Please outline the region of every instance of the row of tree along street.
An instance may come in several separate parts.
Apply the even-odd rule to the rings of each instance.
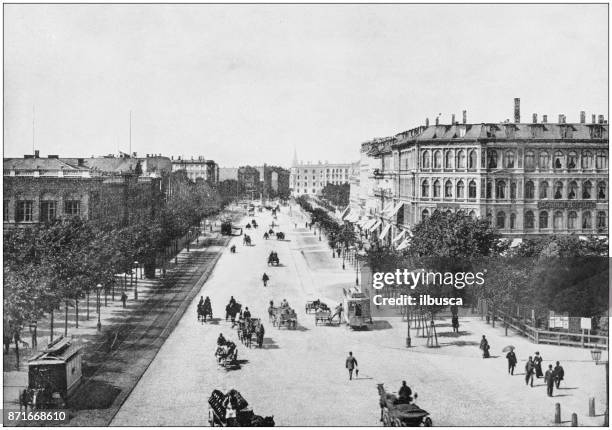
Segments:
[[[102,292],[95,289],[99,285],[104,294],[115,294],[117,274],[133,274],[136,261],[147,277],[155,277],[155,268],[164,264],[163,258],[168,256],[166,250],[184,235],[195,235],[202,219],[220,211],[220,200],[215,190],[205,183],[191,183],[182,172],[174,172],[171,179],[172,189],[161,201],[160,207],[141,216],[119,223],[84,220],[77,217],[5,231],[4,237],[4,340],[18,336],[23,327],[39,320],[47,313],[50,317],[51,337],[53,333],[54,312],[62,302],[66,310],[65,331],[68,324],[68,308],[74,308],[76,313],[75,321],[78,328],[79,304],[89,307],[89,295]]]
[[[429,294],[434,297],[461,297],[464,303],[474,304],[479,300],[486,300],[510,315],[516,315],[519,309],[533,310],[535,315],[547,320],[549,310],[571,316],[596,318],[605,314],[608,308],[609,282],[608,239],[570,235],[549,235],[531,239],[524,239],[518,246],[511,248],[510,241],[506,239],[485,219],[474,219],[460,212],[448,215],[437,210],[432,216],[411,228],[409,246],[402,251],[380,246],[374,241],[365,246],[365,261],[372,272],[394,272],[398,269],[420,270],[439,273],[485,273],[483,284],[458,289],[453,286],[420,285],[411,291],[396,291],[395,293]],[[363,248],[363,242],[349,223],[340,224],[323,209],[314,207],[304,195],[296,199],[303,209],[310,214],[312,222],[318,225],[326,234],[332,249],[337,246]],[[434,305],[424,309],[434,314],[442,309]]]

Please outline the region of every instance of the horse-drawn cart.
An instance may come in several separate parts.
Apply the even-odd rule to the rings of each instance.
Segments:
[[[220,426],[261,427],[272,427],[275,425],[273,416],[264,417],[254,414],[252,409],[239,392],[235,390],[230,390],[225,396],[220,390],[214,390],[208,400],[209,407],[208,422],[211,427]]]
[[[272,308],[273,321],[273,325],[279,329],[282,327],[285,327],[289,329],[297,329],[297,315],[294,309],[288,306],[281,306]]]
[[[280,263],[278,255],[276,252],[272,251],[269,256],[268,259],[268,263],[267,261],[268,266],[272,265],[277,266],[279,266]]]
[[[429,413],[413,403],[401,403],[396,395],[391,393],[387,393],[383,384],[377,384],[380,397],[379,403],[381,410],[381,415],[380,419],[385,426],[393,426],[397,427],[412,426],[421,426],[429,427],[433,425]],[[416,400],[417,394],[414,395]]]

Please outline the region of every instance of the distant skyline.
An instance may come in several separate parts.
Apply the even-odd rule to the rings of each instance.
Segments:
[[[43,155],[58,154],[62,157],[99,155],[129,151],[129,114],[132,110],[132,149],[140,156],[153,153],[211,158],[224,167],[270,164],[291,166],[295,147],[299,161],[355,162],[359,157],[359,144],[371,138],[389,136],[423,124],[427,116],[432,124],[439,113],[441,123],[449,123],[453,112],[459,121],[465,108],[468,122],[499,122],[513,118],[513,97],[521,98],[521,122],[531,122],[531,113],[547,114],[550,123],[565,113],[568,122],[578,122],[580,111],[608,116],[608,5],[569,5],[460,5],[200,5],[4,4],[4,157],[19,157],[33,152],[33,106],[35,110],[34,146]]]

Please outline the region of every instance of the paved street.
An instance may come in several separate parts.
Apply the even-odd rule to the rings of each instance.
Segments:
[[[601,425],[604,417],[587,418],[589,396],[595,396],[597,413],[603,413],[605,398],[604,368],[593,363],[588,350],[533,344],[511,334],[506,338],[502,329],[490,327],[478,318],[461,318],[461,337],[450,337],[450,320],[438,321],[440,348],[425,348],[425,339],[413,337],[413,349],[404,348],[406,325],[398,319],[375,321],[374,330],[354,332],[344,327],[315,327],[313,316],[304,314],[305,301],[320,298],[333,306],[340,300],[342,287],[354,285],[355,272],[349,264],[343,272],[340,259],[332,259],[330,248],[304,227],[304,220],[293,206],[293,217],[289,217],[287,208],[283,207],[278,222],[287,236],[285,241],[261,239],[271,220],[269,213],[257,214],[259,229],[246,232],[254,238],[254,247],[242,246],[242,237],[232,238],[238,253],[232,254],[226,249],[209,278],[113,420],[112,425],[164,426],[207,425],[207,399],[213,389],[239,389],[258,415],[273,415],[277,425],[335,426],[350,425],[380,426],[376,383],[384,383],[388,391],[397,391],[403,379],[419,394],[418,405],[430,412],[435,426],[500,425],[552,425],[555,403],[561,403],[563,424],[568,426],[572,411],[578,413],[579,425]],[[231,295],[265,321],[265,349],[247,349],[238,341],[236,333],[224,319],[224,308]],[[562,361],[567,377],[554,398],[547,398],[543,381],[539,380],[534,388],[526,387],[522,376],[525,358],[539,350],[546,366],[554,360]],[[273,328],[266,317],[269,300],[279,304],[284,297],[297,310],[299,325],[296,331]],[[237,343],[241,369],[227,371],[217,365],[214,354],[219,333]],[[215,321],[203,325],[196,320],[196,306],[200,295],[211,297]],[[515,377],[507,375],[505,359],[500,350],[507,344],[515,344],[519,363]],[[359,363],[359,379],[350,382],[343,364],[348,351],[353,351]],[[477,342],[485,333],[491,346],[492,359],[481,359]],[[278,251],[281,267],[268,267],[266,261],[270,250]],[[268,287],[263,287],[261,277],[264,271],[271,277]]]

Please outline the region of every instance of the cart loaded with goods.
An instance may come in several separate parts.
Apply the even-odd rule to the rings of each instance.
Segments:
[[[208,419],[210,426],[229,426],[252,427],[272,427],[275,425],[273,416],[264,417],[254,414],[252,409],[242,395],[236,390],[232,389],[225,394],[218,390],[214,390],[208,400],[209,408],[209,415]]]

